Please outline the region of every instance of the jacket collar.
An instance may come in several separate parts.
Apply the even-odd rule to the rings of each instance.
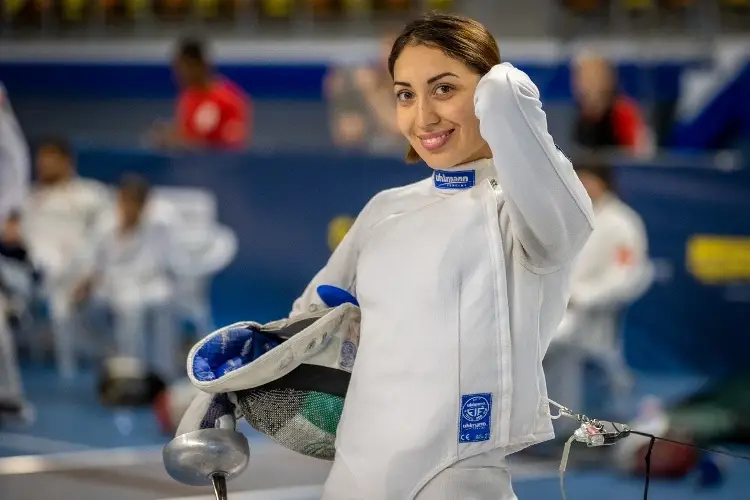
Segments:
[[[470,189],[486,179],[494,177],[494,171],[492,159],[481,159],[475,161],[462,164],[446,169],[434,170],[432,177],[432,189],[442,194],[453,194]]]

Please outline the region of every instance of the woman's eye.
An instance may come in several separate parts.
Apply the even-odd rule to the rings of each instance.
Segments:
[[[440,85],[436,87],[435,92],[436,94],[440,95],[444,95],[449,93],[452,91],[452,87],[449,85]]]
[[[405,101],[411,99],[412,97],[412,93],[408,91],[401,91],[396,94],[397,100],[401,101]]]

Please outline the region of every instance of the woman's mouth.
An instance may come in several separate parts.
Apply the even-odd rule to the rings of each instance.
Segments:
[[[444,146],[448,141],[455,129],[450,130],[441,132],[437,132],[428,134],[422,134],[418,136],[423,147],[428,151],[434,151]]]

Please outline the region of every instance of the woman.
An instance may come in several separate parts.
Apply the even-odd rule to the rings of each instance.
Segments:
[[[456,16],[428,15],[409,24],[395,41],[389,59],[399,127],[409,143],[408,161],[422,160],[435,171],[428,180],[378,193],[365,207],[344,240],[293,306],[292,317],[324,305],[316,290],[321,285],[335,285],[356,295],[362,314],[360,345],[337,435],[336,458],[323,495],[324,500],[485,499],[515,499],[505,460],[506,455],[553,437],[541,360],[566,308],[571,263],[592,231],[592,204],[567,158],[558,150],[549,134],[536,87],[524,73],[500,61],[497,43],[480,23]]]
[[[410,143],[408,161],[424,160],[435,172],[427,180],[378,193],[365,207],[326,264],[294,304],[290,319],[266,324],[241,322],[214,332],[194,346],[188,358],[188,376],[201,391],[185,413],[176,436],[233,421],[233,404],[251,425],[297,452],[335,458],[324,488],[323,500],[515,500],[505,456],[554,437],[541,361],[566,309],[571,264],[592,231],[592,203],[566,157],[556,148],[547,128],[536,87],[523,72],[500,62],[497,44],[486,29],[474,21],[454,16],[431,15],[410,23],[394,43],[389,60],[399,128]],[[193,477],[192,465],[181,463],[181,451],[196,435],[173,440],[165,451],[167,469],[178,481]],[[298,391],[336,394],[344,411],[339,415],[327,404],[310,404]],[[335,435],[335,453],[327,454],[332,431]],[[344,391],[335,383],[346,370]],[[299,371],[305,363],[318,366],[313,371]],[[341,315],[356,313],[351,322]],[[359,322],[358,332],[348,327]]]

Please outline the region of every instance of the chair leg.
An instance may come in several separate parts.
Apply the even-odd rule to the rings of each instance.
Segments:
[[[76,335],[75,322],[71,316],[54,318],[52,324],[52,330],[56,364],[58,372],[61,378],[65,380],[71,380],[75,377],[77,370],[77,365],[76,344],[75,339]]]
[[[182,375],[184,377],[185,364],[180,358],[180,344],[178,341],[178,331],[176,327],[176,318],[171,308],[167,307],[159,307],[152,310],[152,320],[151,324],[153,328],[151,330],[155,345],[153,351],[154,355],[153,365],[154,369],[166,383],[171,383]]]

